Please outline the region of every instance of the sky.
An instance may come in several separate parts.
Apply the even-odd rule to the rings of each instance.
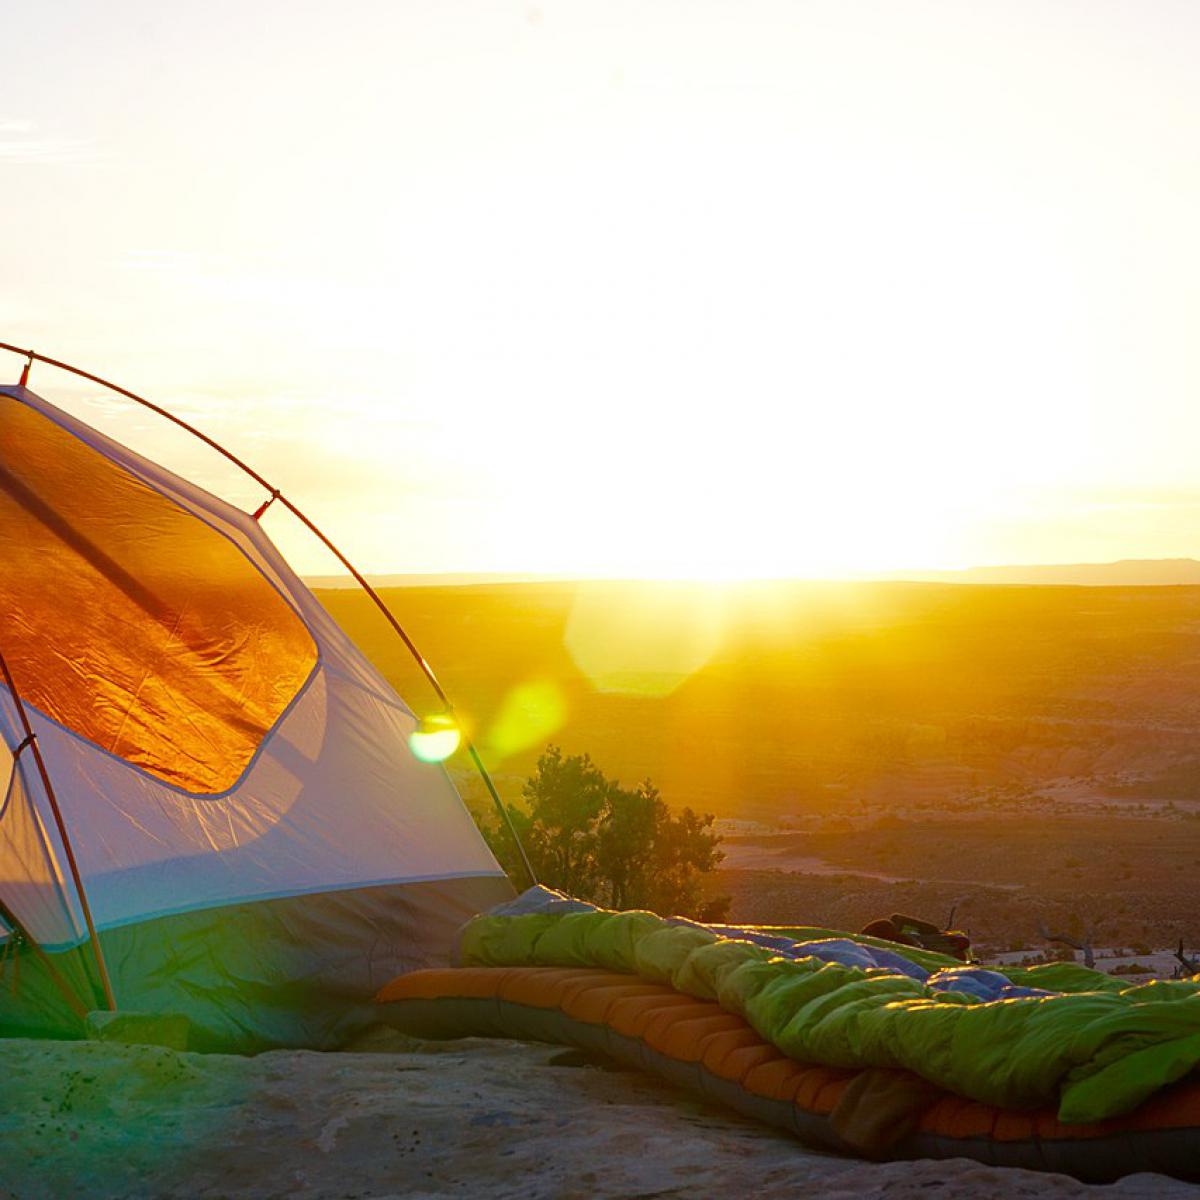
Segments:
[[[188,6],[145,0],[0,5],[6,84],[0,96],[0,337],[103,374],[199,423],[300,503],[366,572],[514,572],[718,578],[821,575],[1003,563],[1200,555],[1200,71],[1200,6],[1191,3],[848,0],[521,3],[223,0]],[[152,416],[40,366],[35,390],[248,509],[263,499],[256,487]],[[273,511],[266,527],[302,571],[330,566],[304,532]]]

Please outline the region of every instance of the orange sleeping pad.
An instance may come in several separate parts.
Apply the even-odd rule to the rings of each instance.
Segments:
[[[558,1043],[606,1054],[795,1134],[812,1147],[879,1159],[968,1157],[992,1165],[1059,1171],[1093,1182],[1105,1182],[1135,1171],[1158,1171],[1189,1179],[1200,1178],[1200,1083],[1187,1079],[1159,1093],[1128,1116],[1091,1125],[1062,1125],[1053,1110],[1019,1111],[996,1108],[958,1097],[908,1071],[885,1069],[839,1069],[794,1061],[762,1039],[744,1020],[719,1006],[628,975],[592,969],[525,967],[497,968],[474,967],[418,971],[395,979],[376,996],[385,1022],[417,1037],[436,1038],[491,1036]]]

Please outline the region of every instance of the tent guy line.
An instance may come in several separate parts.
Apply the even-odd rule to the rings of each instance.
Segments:
[[[27,387],[32,365],[35,361],[67,372],[106,388],[135,402],[158,414],[197,438],[231,462],[268,492],[268,498],[251,516],[258,521],[274,501],[278,500],[329,550],[365,592],[403,642],[458,730],[464,747],[516,846],[531,886],[538,882],[526,851],[473,740],[457,717],[456,710],[432,668],[389,607],[375,589],[331,539],[292,501],[234,453],[196,427],[157,404],[98,375],[27,348],[0,341],[0,349],[26,358],[18,386]]]

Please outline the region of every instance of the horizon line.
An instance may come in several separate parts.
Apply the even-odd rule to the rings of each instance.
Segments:
[[[724,576],[705,574],[654,574],[511,570],[475,571],[468,570],[363,572],[365,578],[380,586],[459,586],[532,583],[626,583],[701,584],[717,586],[781,583],[953,582],[1021,582],[978,577],[1018,573],[1038,575],[1065,573],[1153,572],[1174,569],[1188,577],[1140,583],[1143,587],[1200,584],[1200,559],[1182,556],[1150,559],[1127,558],[1104,561],[1006,563],[948,567],[908,567],[872,571]],[[347,572],[302,573],[303,580],[313,587],[354,585],[353,577]],[[1138,587],[1137,579],[1121,579],[1116,583]]]

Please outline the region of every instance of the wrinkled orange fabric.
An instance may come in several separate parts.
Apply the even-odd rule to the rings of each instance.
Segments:
[[[10,397],[0,397],[0,644],[25,702],[106,750],[191,793],[219,793],[236,783],[261,741],[311,673],[318,653],[306,626],[270,584],[226,537],[28,406]]]

